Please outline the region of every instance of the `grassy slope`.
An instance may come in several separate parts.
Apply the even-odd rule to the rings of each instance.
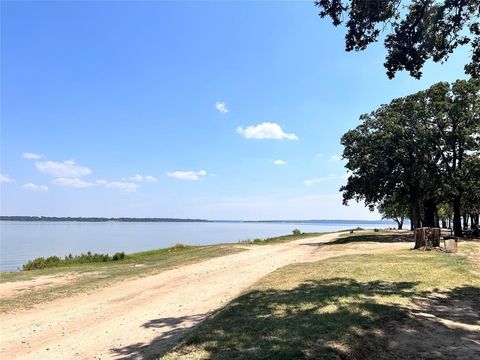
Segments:
[[[62,297],[68,296],[106,286],[116,283],[127,278],[155,274],[168,269],[238,252],[246,250],[232,244],[221,244],[206,246],[175,246],[170,248],[154,250],[130,254],[126,260],[85,264],[64,264],[64,266],[39,270],[4,273],[0,273],[0,283],[29,280],[42,276],[61,276],[75,273],[75,280],[62,285],[33,291],[27,291],[18,296],[0,300],[0,312],[4,312],[32,306],[32,305]],[[265,239],[255,242],[254,245],[260,245],[286,242],[321,235],[317,233],[309,233],[298,235],[288,235]]]
[[[373,350],[380,351],[387,341],[383,336],[392,326],[392,321],[400,321],[407,318],[409,309],[414,301],[424,298],[434,293],[449,299],[465,298],[475,300],[480,294],[480,273],[472,268],[473,264],[464,256],[432,252],[403,250],[385,254],[344,256],[314,263],[297,264],[285,267],[269,275],[202,324],[165,358],[170,359],[187,358],[237,359],[364,358]],[[480,244],[463,244],[462,249],[471,251],[475,248],[480,251]]]
[[[10,311],[29,306],[45,301],[107,286],[128,278],[153,274],[175,267],[235,253],[245,250],[231,245],[214,245],[210,246],[195,246],[175,247],[130,254],[126,260],[103,263],[79,264],[40,270],[5,273],[0,274],[0,282],[30,280],[40,276],[48,275],[59,276],[75,273],[75,280],[70,281],[63,285],[32,291],[26,291],[16,297],[0,300],[0,312]]]
[[[258,238],[251,240],[252,239],[242,240],[238,243],[245,244],[264,245],[282,243],[297,240],[320,236],[327,233],[311,233],[303,233],[296,235],[292,234],[273,237],[266,238],[264,239]]]

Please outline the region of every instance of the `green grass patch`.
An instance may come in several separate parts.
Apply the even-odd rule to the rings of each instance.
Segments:
[[[326,233],[303,233],[296,229],[292,231],[292,234],[266,238],[264,239],[259,238],[251,239],[240,240],[239,243],[244,244],[251,244],[262,245],[269,244],[282,243],[297,240],[314,237],[323,235]]]
[[[30,280],[40,276],[72,277],[72,279],[59,286],[48,287],[32,290],[27,290],[14,297],[7,298],[0,300],[0,312],[6,312],[27,307],[43,302],[111,285],[120,281],[130,278],[155,274],[168,269],[238,252],[245,251],[237,246],[228,244],[205,246],[190,246],[178,244],[173,247],[129,254],[121,261],[81,263],[70,263],[66,266],[47,268],[36,270],[4,273],[0,273],[0,283]]]
[[[385,335],[394,324],[407,318],[412,304],[435,294],[446,299],[457,299],[463,297],[477,302],[480,295],[480,277],[471,271],[473,265],[465,256],[435,252],[424,252],[408,250],[399,250],[394,252],[371,255],[357,255],[337,257],[314,263],[306,263],[287,266],[265,277],[246,292],[209,318],[198,327],[168,354],[164,359],[312,359],[375,358],[374,353],[381,351],[387,345]]]

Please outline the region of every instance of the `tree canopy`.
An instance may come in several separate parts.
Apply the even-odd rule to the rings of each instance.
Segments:
[[[461,214],[467,212],[478,224],[480,177],[480,79],[459,80],[452,84],[441,82],[424,91],[408,96],[396,99],[374,111],[360,117],[362,124],[342,136],[344,148],[343,156],[347,161],[346,167],[352,172],[346,185],[341,188],[345,205],[351,200],[363,201],[372,209],[377,206],[389,213],[408,207],[413,226],[436,226],[438,222],[438,209],[441,204],[452,205],[454,228],[456,235],[462,235]]]
[[[314,5],[320,9],[320,18],[331,17],[334,27],[346,22],[347,31],[345,42],[347,51],[360,51],[366,49],[369,44],[376,42],[382,32],[386,33],[384,44],[387,51],[386,60],[384,64],[389,78],[393,78],[398,71],[405,70],[412,76],[419,79],[422,75],[422,69],[426,61],[431,59],[435,62],[441,62],[446,61],[451,53],[459,46],[470,44],[472,51],[470,62],[465,65],[465,72],[475,78],[480,78],[480,0],[412,0],[408,1],[396,0],[316,0]]]

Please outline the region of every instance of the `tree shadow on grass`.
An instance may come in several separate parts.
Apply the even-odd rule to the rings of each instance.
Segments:
[[[401,234],[389,234],[387,235],[365,235],[341,237],[329,242],[309,243],[302,244],[305,245],[316,246],[320,247],[353,243],[367,242],[386,243],[390,243],[413,242],[414,240],[413,235]]]
[[[320,281],[307,281],[292,289],[280,290],[269,289],[251,291],[239,297],[204,321],[173,350],[172,357],[180,359],[188,355],[197,355],[201,358],[216,359],[396,359],[480,358],[480,302],[480,288],[469,286],[458,287],[450,291],[435,291],[422,294],[415,290],[416,282],[396,282],[392,283],[379,281],[360,282],[347,278],[337,278]],[[157,359],[164,355],[200,321],[208,314],[199,314],[191,316],[155,319],[145,323],[142,327],[166,330],[151,343],[135,344],[111,350],[121,359]],[[393,304],[394,299],[417,299],[413,309]]]
[[[179,359],[196,347],[208,353],[208,358],[223,359],[267,359],[330,358],[342,358],[349,357],[353,351],[344,345],[354,343],[367,338],[373,343],[383,335],[376,330],[382,322],[403,319],[407,314],[407,309],[390,305],[377,303],[374,297],[379,296],[412,297],[416,283],[411,282],[387,283],[379,281],[360,283],[351,279],[339,278],[322,281],[308,281],[291,290],[255,290],[242,295],[201,324],[196,332],[188,337],[179,349]],[[178,318],[151,320],[145,327],[175,327],[168,330],[149,344],[136,344],[113,350],[114,353],[123,358],[159,358],[171,348],[172,338],[177,341],[185,332],[177,326],[190,319]]]
[[[419,359],[480,359],[480,287],[465,286],[456,288],[450,291],[436,291],[429,294],[413,309],[407,320],[390,329],[387,351],[377,354],[376,359],[386,359],[405,360],[414,358]]]

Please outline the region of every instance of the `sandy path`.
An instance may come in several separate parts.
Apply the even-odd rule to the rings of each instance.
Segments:
[[[52,287],[56,287],[61,285],[66,284],[76,279],[81,276],[85,276],[85,274],[80,275],[75,273],[68,273],[61,275],[52,275],[38,276],[31,280],[24,280],[11,282],[1,283],[0,286],[0,299],[3,299],[18,295],[22,292],[33,291],[47,288]],[[87,275],[90,276],[95,275],[92,271]]]
[[[17,313],[0,315],[0,355],[1,359],[35,359],[58,358],[96,359],[119,358],[137,359],[146,358],[163,353],[193,326],[214,310],[218,309],[260,278],[282,266],[296,262],[313,261],[339,255],[383,251],[411,244],[381,244],[377,243],[363,244],[343,250],[340,244],[337,252],[331,245],[327,251],[316,245],[333,239],[340,234],[329,234],[324,236],[275,245],[252,246],[250,250],[166,271],[159,274],[126,281],[95,292],[57,300],[36,306],[32,309],[21,311]]]

